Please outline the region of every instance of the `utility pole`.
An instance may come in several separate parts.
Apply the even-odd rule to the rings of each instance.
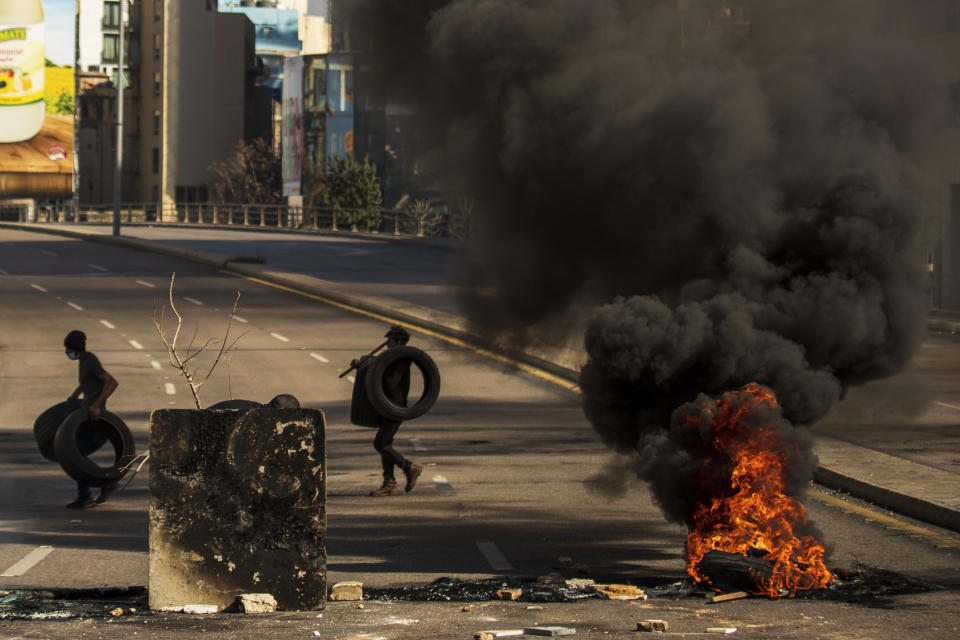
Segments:
[[[116,137],[116,157],[114,177],[114,203],[112,235],[120,236],[120,203],[122,195],[123,140],[124,88],[124,72],[125,24],[124,16],[126,0],[121,0],[119,7],[119,23],[117,83],[117,114]]]
[[[74,45],[74,111],[73,134],[73,164],[72,187],[72,205],[74,222],[79,222],[79,201],[80,197],[79,160],[80,143],[79,138],[80,120],[79,116],[80,112],[80,76],[79,72],[80,44],[80,0],[75,0]]]

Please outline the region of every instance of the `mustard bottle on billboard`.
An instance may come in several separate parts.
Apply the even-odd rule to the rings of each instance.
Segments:
[[[45,56],[44,31],[44,14],[41,0],[0,0],[0,143],[19,142],[33,138],[42,127],[45,115],[44,94]]]

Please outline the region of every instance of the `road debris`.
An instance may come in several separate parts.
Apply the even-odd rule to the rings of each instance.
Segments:
[[[537,605],[530,605],[526,607],[526,610],[543,610],[544,608],[543,606]]]
[[[334,601],[347,601],[362,600],[363,594],[363,582],[349,581],[335,583],[331,589],[329,600]]]
[[[519,600],[522,594],[522,589],[501,589],[496,592],[497,598],[501,600],[511,600],[509,601]]]
[[[124,614],[124,610],[122,608],[118,607],[111,610],[109,613],[111,616],[116,617],[122,616]]]
[[[205,615],[210,614],[215,614],[219,612],[219,609],[217,605],[209,604],[190,604],[182,606],[182,612],[186,614],[201,614]]]
[[[737,632],[737,627],[712,627],[706,629],[706,633],[729,634],[733,634]]]
[[[646,600],[647,596],[644,591],[636,587],[630,585],[614,584],[600,584],[593,587],[597,592],[612,600],[634,600],[641,599]]]
[[[251,593],[238,596],[236,604],[240,612],[251,614],[274,613],[277,609],[277,602],[273,595],[266,593]]]
[[[496,640],[500,638],[513,637],[524,635],[524,630],[520,629],[512,629],[510,630],[495,630],[479,631],[474,634],[474,640]]]
[[[467,606],[463,606],[461,609],[462,612],[468,612],[472,610],[474,606],[470,605],[465,605]]]
[[[637,631],[648,632],[665,632],[668,630],[669,626],[666,621],[658,619],[649,619],[637,623]]]
[[[530,627],[524,628],[523,632],[525,635],[546,636],[559,636],[572,635],[576,633],[576,630],[572,628],[556,626],[540,626],[536,627]]]
[[[745,598],[749,597],[750,594],[744,591],[736,591],[734,592],[715,595],[709,598],[710,603],[718,603]]]

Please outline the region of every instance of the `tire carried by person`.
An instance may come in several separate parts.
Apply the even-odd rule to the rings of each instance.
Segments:
[[[114,485],[129,471],[132,462],[136,456],[135,442],[132,433],[122,419],[110,412],[104,411],[96,418],[91,418],[84,407],[70,414],[59,427],[54,438],[54,451],[56,459],[67,474],[76,481],[95,487],[106,487]],[[85,443],[101,438],[113,446],[115,454],[113,465],[102,467],[88,457],[91,452]]]
[[[380,415],[371,403],[367,395],[366,388],[366,384],[367,374],[369,367],[365,365],[361,365],[357,370],[353,387],[350,414],[351,423],[357,426],[370,427],[375,428],[379,426]]]
[[[406,421],[422,416],[432,408],[439,396],[441,379],[437,366],[431,357],[419,348],[404,345],[388,349],[373,359],[365,366],[364,387],[366,397],[375,412],[388,419]],[[383,380],[384,376],[391,364],[406,359],[420,370],[423,380],[423,391],[419,399],[408,406],[403,406],[392,401],[388,395]],[[361,380],[358,374],[357,383]]]
[[[59,427],[68,416],[82,406],[82,402],[78,399],[69,399],[63,402],[53,405],[40,414],[36,419],[33,428],[34,436],[41,455],[49,461],[57,462],[53,444],[56,433]]]

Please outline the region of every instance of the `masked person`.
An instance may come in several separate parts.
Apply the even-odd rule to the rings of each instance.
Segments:
[[[82,394],[81,408],[86,408],[91,418],[98,418],[105,409],[106,400],[118,386],[117,382],[102,366],[98,358],[92,353],[86,351],[86,336],[82,331],[74,330],[68,333],[64,340],[65,353],[69,359],[78,361],[79,384],[68,400],[78,400]],[[67,505],[67,508],[88,508],[104,502],[116,491],[117,486],[116,482],[101,489],[100,495],[95,501],[92,497],[90,486],[77,481],[78,494],[75,500]],[[96,440],[99,434],[95,432],[96,426],[89,426],[80,430],[79,438],[84,441],[79,443],[83,448],[89,442]]]
[[[399,467],[404,473],[406,481],[405,492],[411,491],[422,471],[422,467],[404,458],[393,446],[394,437],[403,421],[392,420],[380,415],[378,422],[378,429],[374,441],[374,448],[380,454],[383,473],[383,482],[381,487],[371,492],[370,496],[378,497],[393,495],[398,492],[398,487],[394,474],[395,467]],[[397,406],[407,406],[407,398],[410,386],[410,360],[398,359],[389,365],[384,372],[383,381],[385,395]],[[404,345],[409,341],[410,335],[402,326],[394,325],[385,335],[388,349]],[[351,367],[359,367],[367,358],[351,361]]]

